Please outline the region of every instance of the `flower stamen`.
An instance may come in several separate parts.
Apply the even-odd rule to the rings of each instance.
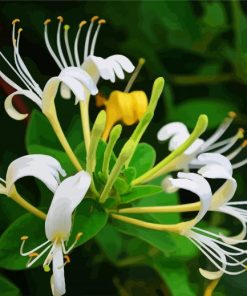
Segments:
[[[62,241],[63,254],[64,253],[66,255],[71,252],[73,248],[74,248],[78,241],[81,237],[83,234],[84,233],[80,232],[76,235],[76,237],[74,241],[68,249],[66,250],[64,243],[64,241]]]
[[[88,55],[89,45],[90,38],[92,29],[95,21],[99,18],[98,16],[94,16],[91,18],[91,22],[87,32],[85,43],[84,54],[84,60],[86,59]]]
[[[98,21],[98,25],[93,38],[92,41],[91,46],[90,55],[94,55],[95,47],[97,39],[101,25],[106,23],[106,20],[105,19],[101,19]]]
[[[80,66],[80,62],[78,50],[79,36],[80,38],[81,29],[87,22],[84,20],[80,22],[76,36],[74,43],[74,53],[76,64],[79,68]]]
[[[68,56],[69,60],[71,65],[74,66],[74,63],[70,47],[69,42],[68,34],[70,27],[67,23],[65,26],[64,24],[64,40]]]
[[[63,17],[62,16],[58,16],[57,18],[59,22],[58,21],[57,36],[57,47],[60,58],[64,67],[68,67],[68,66],[63,53],[61,43],[61,25],[63,21]]]

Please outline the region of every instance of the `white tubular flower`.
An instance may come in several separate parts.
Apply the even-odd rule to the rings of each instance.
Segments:
[[[15,67],[11,64],[7,58],[0,51],[0,55],[19,79],[23,86],[20,86],[0,71],[0,76],[5,82],[11,86],[16,90],[5,99],[5,109],[9,116],[17,120],[22,120],[26,118],[29,114],[23,114],[18,112],[13,105],[13,98],[17,95],[22,95],[33,101],[44,113],[44,91],[40,87],[35,81],[26,66],[20,55],[19,50],[20,34],[22,31],[21,27],[19,30],[16,38],[16,23],[20,22],[20,19],[15,19],[12,23],[13,27],[12,34],[12,39],[14,51],[14,57]],[[56,77],[51,78],[47,83],[46,88],[52,89],[57,91],[59,84],[62,83],[69,89],[73,92],[76,98],[76,102],[79,100],[85,100],[86,96],[85,91],[94,95],[97,94],[98,90],[92,78],[86,71],[82,69],[78,69],[74,67],[69,67],[66,71],[64,70]],[[48,100],[55,100],[55,95],[51,98]]]
[[[47,155],[34,154],[32,155],[27,155],[19,158],[13,161],[9,166],[7,170],[6,176],[6,180],[0,179],[0,181],[4,184],[0,184],[0,193],[9,196],[16,181],[24,177],[31,176],[35,177],[41,181],[54,193],[60,182],[60,175],[65,176],[66,174],[57,160]]]
[[[210,211],[216,211],[224,213],[230,215],[239,220],[242,225],[242,231],[237,235],[230,237],[228,237],[221,235],[222,240],[229,244],[233,245],[238,243],[247,242],[243,239],[246,237],[247,230],[246,226],[247,220],[247,211],[236,206],[247,204],[247,201],[239,202],[230,202],[233,197],[235,193],[237,188],[237,184],[236,180],[232,176],[232,167],[230,161],[225,157],[219,154],[211,153],[207,153],[205,154],[201,154],[197,159],[202,162],[207,164],[198,171],[203,177],[213,179],[221,179],[226,180],[222,186],[214,193],[210,207]]]
[[[83,80],[86,73],[92,79],[95,85],[96,85],[100,77],[106,80],[110,80],[111,82],[115,82],[116,78],[123,79],[125,78],[124,71],[130,73],[134,70],[134,66],[127,57],[117,54],[104,59],[105,58],[99,57],[94,55],[96,43],[101,26],[105,24],[105,20],[101,19],[97,16],[92,17],[85,39],[84,52],[84,57],[80,58],[78,49],[79,45],[79,40],[82,28],[88,22],[84,21],[80,22],[79,27],[74,42],[74,46],[73,55],[69,43],[69,25],[64,25],[64,41],[66,52],[63,52],[61,44],[61,26],[63,22],[63,18],[60,16],[56,18],[59,20],[57,31],[57,41],[56,39],[58,55],[56,54],[50,44],[48,36],[48,24],[52,21],[48,18],[44,23],[45,27],[44,31],[44,35],[47,48],[50,54],[64,75],[66,74],[67,78],[71,77],[79,80]],[[66,83],[61,85],[61,94],[64,99],[70,98],[70,88]],[[94,24],[98,19],[98,25],[93,36],[91,36]],[[70,71],[63,72],[67,69],[72,70]]]
[[[234,112],[229,112],[229,116],[225,119],[212,136],[205,141],[201,139],[197,139],[185,152],[170,163],[168,167],[169,171],[174,170],[179,170],[183,169],[186,170],[196,168],[200,168],[203,164],[196,158],[199,154],[207,152],[221,153],[222,154],[228,152],[234,145],[238,140],[243,138],[244,134],[243,129],[239,129],[237,133],[233,136],[227,139],[220,141],[219,140],[228,128],[232,122],[236,115]],[[187,128],[183,123],[179,122],[174,122],[166,125],[161,128],[157,134],[158,140],[163,141],[170,139],[169,144],[169,150],[173,151],[186,141],[190,134]],[[230,160],[234,159],[241,151],[246,145],[246,140],[239,147],[226,156]],[[233,165],[233,168],[237,168],[247,163],[247,159],[246,159]]]
[[[180,234],[185,236],[193,242],[199,249],[210,261],[217,269],[217,271],[210,271],[200,268],[199,270],[202,276],[210,280],[216,279],[222,276],[224,273],[232,275],[242,273],[246,271],[244,263],[246,261],[245,257],[242,261],[235,258],[242,255],[246,255],[247,252],[222,240],[220,236],[213,233],[214,232],[207,231],[197,227],[196,226],[210,209],[212,204],[212,200],[215,198],[207,181],[200,175],[193,173],[178,173],[178,179],[169,178],[170,186],[173,188],[185,189],[197,194],[200,199],[200,209],[197,215],[192,221],[184,222],[185,226],[183,230]]]
[[[67,255],[75,246],[82,233],[78,233],[73,244],[66,250],[65,244],[69,238],[72,226],[72,214],[76,207],[80,204],[89,188],[91,182],[91,178],[89,174],[83,171],[82,171],[72,176],[67,178],[63,181],[61,183],[56,190],[47,215],[45,223],[45,230],[47,241],[38,246],[32,250],[24,253],[24,245],[28,237],[24,236],[21,238],[22,242],[20,250],[20,254],[23,256],[29,256],[30,259],[27,264],[27,267],[30,267],[46,253],[49,252],[43,264],[44,271],[50,271],[50,264],[52,261],[53,267],[53,274],[51,278],[51,287],[54,296],[64,295],[66,293],[64,273],[64,267],[70,260]],[[37,251],[41,249],[43,250],[38,254]]]

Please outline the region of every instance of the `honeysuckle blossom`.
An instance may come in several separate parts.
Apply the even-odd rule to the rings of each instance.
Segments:
[[[89,188],[91,181],[91,176],[86,172],[82,171],[74,175],[63,180],[57,188],[46,217],[45,226],[45,233],[48,241],[46,241],[32,250],[25,252],[24,247],[26,241],[29,237],[25,236],[21,237],[22,242],[20,250],[20,254],[23,256],[29,256],[30,259],[27,264],[27,268],[31,266],[45,254],[49,252],[45,259],[43,265],[45,271],[50,271],[49,267],[52,261],[53,273],[51,280],[51,287],[54,296],[64,295],[66,291],[65,285],[64,268],[65,264],[69,262],[69,258],[67,255],[75,246],[82,233],[78,233],[75,240],[67,250],[65,245],[69,238],[72,226],[72,214],[76,207],[80,204]],[[39,254],[36,251],[42,250]]]
[[[11,193],[15,183],[16,182],[23,177],[32,176],[40,180],[54,193],[60,182],[60,175],[65,176],[66,174],[57,160],[50,156],[47,155],[35,154],[32,155],[27,155],[19,158],[10,163],[9,167],[8,167],[5,180],[1,178],[0,189],[0,193],[8,196],[12,194]]]
[[[234,112],[229,112],[229,116],[225,119],[215,132],[214,134],[210,136],[207,140],[197,139],[185,152],[170,163],[162,173],[170,172],[176,170],[180,170],[182,169],[187,170],[195,168],[200,168],[203,164],[196,158],[199,154],[207,152],[211,152],[218,153],[222,154],[228,152],[234,145],[238,140],[243,138],[244,129],[239,129],[237,133],[233,136],[227,139],[220,141],[219,140],[228,128],[232,122],[235,116],[236,116]],[[183,123],[179,122],[174,122],[166,125],[161,128],[158,133],[157,136],[160,141],[164,141],[170,139],[169,144],[169,150],[173,151],[186,141],[190,134],[187,128]],[[246,145],[246,141],[244,141],[239,147],[227,155],[226,155],[229,160],[233,160],[241,151]],[[247,159],[234,164],[232,168],[237,168],[247,163]]]
[[[222,198],[223,190],[219,191],[212,195],[210,186],[206,179],[199,175],[194,173],[178,173],[178,179],[169,178],[170,187],[188,190],[198,195],[200,199],[200,209],[196,217],[192,221],[185,222],[185,226],[180,234],[188,238],[191,242],[197,246],[200,251],[204,254],[217,269],[217,271],[210,271],[200,268],[199,271],[205,278],[212,280],[221,277],[224,273],[232,275],[243,273],[246,269],[244,263],[246,260],[246,251],[230,244],[220,236],[210,231],[208,231],[196,226],[203,218],[209,210],[214,210],[217,203],[212,203],[213,200],[217,201]],[[240,255],[241,259],[238,259]]]
[[[91,22],[88,28],[85,40],[84,49],[84,56],[80,58],[79,51],[79,40],[82,28],[86,25],[86,21],[81,21],[74,41],[73,54],[72,53],[69,41],[69,25],[64,25],[64,40],[66,51],[63,53],[61,42],[61,27],[64,19],[60,16],[56,18],[59,20],[57,31],[56,40],[58,54],[56,54],[49,42],[48,33],[48,24],[52,21],[48,18],[44,23],[45,27],[44,34],[46,45],[49,52],[61,71],[70,74],[72,78],[81,80],[80,75],[84,75],[85,72],[89,74],[94,83],[97,84],[100,77],[105,80],[109,80],[114,83],[117,76],[120,80],[125,78],[124,71],[130,73],[134,70],[134,66],[127,57],[117,54],[104,58],[94,55],[96,43],[101,26],[105,21],[97,16],[91,17]],[[66,85],[62,84],[61,89],[61,95],[65,98],[70,98],[70,87],[66,87]],[[93,36],[92,33],[94,25],[98,19],[98,25]]]
[[[21,120],[26,118],[29,114],[22,114],[17,111],[13,105],[12,101],[15,95],[23,95],[32,101],[45,113],[47,113],[51,103],[55,100],[56,93],[61,82],[69,88],[74,94],[76,98],[76,102],[79,100],[85,100],[88,92],[93,95],[97,94],[98,90],[92,78],[85,70],[77,68],[73,69],[67,68],[62,70],[59,75],[48,80],[43,90],[33,78],[20,55],[19,50],[20,35],[22,31],[22,28],[18,29],[17,36],[16,35],[16,24],[21,21],[19,19],[15,19],[12,23],[13,27],[12,34],[12,38],[14,53],[15,68],[0,51],[0,56],[8,65],[21,82],[23,86],[21,86],[8,77],[2,72],[0,70],[0,76],[2,79],[16,90],[5,99],[5,109],[9,116],[17,120]]]

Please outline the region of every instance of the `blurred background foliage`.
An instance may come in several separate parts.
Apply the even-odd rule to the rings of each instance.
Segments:
[[[46,18],[51,18],[52,22],[49,29],[54,41],[56,32],[56,17],[61,14],[71,27],[71,36],[76,33],[78,24],[83,19],[89,20],[93,15],[98,15],[108,21],[100,33],[95,54],[104,57],[117,53],[127,55],[136,65],[139,57],[144,57],[146,62],[132,90],[145,90],[149,95],[154,79],[159,76],[164,76],[166,80],[165,91],[160,101],[153,121],[144,136],[143,141],[150,143],[155,147],[158,160],[167,155],[167,147],[158,143],[156,137],[157,130],[166,122],[176,120],[182,121],[192,128],[199,114],[206,113],[209,117],[209,128],[206,134],[210,134],[230,111],[235,111],[238,116],[229,134],[234,133],[239,126],[246,128],[247,124],[246,103],[247,81],[247,2],[234,0],[230,1],[167,1],[96,1],[12,2],[1,1],[0,20],[1,51],[12,60],[11,33],[11,21],[15,18],[20,18],[23,29],[20,48],[21,54],[36,79],[42,87],[47,79],[59,73],[58,69],[46,50],[43,38],[43,23]],[[67,295],[173,295],[177,296],[202,295],[206,282],[200,278],[197,268],[202,264],[206,265],[206,260],[201,257],[185,258],[174,257],[173,261],[158,257],[159,253],[142,241],[119,234],[111,226],[97,236],[96,241],[92,240],[74,252],[72,262],[66,269]],[[17,157],[26,154],[25,135],[29,121],[19,122],[14,121],[7,116],[3,107],[4,98],[12,90],[0,80],[1,107],[0,112],[1,139],[0,152],[0,174],[4,177],[8,164]],[[9,271],[2,269],[3,277],[0,278],[1,296],[28,295],[50,295],[49,276],[39,268],[22,271]],[[246,274],[234,277],[224,276],[214,295],[246,295]],[[1,195],[0,206],[0,227],[2,231],[24,211]],[[71,121],[76,122],[78,109],[71,102],[57,99],[58,112],[65,131],[71,129]],[[22,185],[27,197],[35,204],[40,204],[40,192],[34,181],[27,179]],[[244,168],[237,171],[235,175],[239,183],[236,199],[246,199],[246,177]],[[121,252],[123,243],[127,247],[129,256],[137,259],[141,251],[149,254],[145,260],[137,260],[132,262],[114,261]],[[107,97],[113,89],[123,90],[128,80],[112,84],[101,80],[99,88]],[[213,225],[233,226],[237,232],[240,225],[233,225],[232,221],[224,221],[225,217],[209,216]],[[21,111],[32,110],[34,106],[22,98],[17,98],[15,103]],[[94,119],[98,111],[92,97],[90,109],[91,118]],[[102,243],[102,237],[111,236],[115,238],[115,244]],[[11,73],[2,60],[0,69],[7,74]],[[125,137],[131,133],[132,127],[125,127]],[[81,38],[81,47],[83,52],[83,38]],[[185,243],[184,248],[190,248]]]

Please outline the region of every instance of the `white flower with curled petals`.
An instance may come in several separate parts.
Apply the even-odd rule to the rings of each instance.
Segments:
[[[0,51],[0,55],[24,86],[21,86],[8,77],[2,72],[0,70],[0,76],[4,81],[15,89],[15,91],[6,97],[4,106],[6,111],[11,118],[18,120],[24,120],[29,114],[23,114],[17,111],[13,105],[13,98],[17,95],[23,95],[32,101],[41,109],[43,113],[47,113],[47,105],[49,106],[54,101],[60,82],[62,84],[73,92],[76,98],[76,102],[80,100],[85,100],[87,92],[93,95],[99,93],[96,85],[90,75],[85,70],[74,67],[70,67],[67,69],[63,69],[59,75],[48,80],[43,90],[33,78],[20,55],[19,50],[20,34],[23,29],[19,29],[16,38],[16,23],[20,22],[20,19],[16,19],[11,23],[13,24],[12,37],[14,52],[14,56],[15,68]]]
[[[217,271],[210,271],[200,268],[199,270],[202,275],[209,280],[213,280],[221,277],[224,273],[232,275],[243,273],[246,269],[244,263],[247,259],[238,260],[239,256],[247,255],[245,251],[224,241],[220,236],[215,234],[212,232],[204,230],[196,226],[210,209],[212,204],[213,196],[208,182],[200,175],[193,173],[178,173],[178,179],[169,178],[170,187],[175,188],[188,190],[198,195],[200,199],[200,209],[196,217],[192,220],[185,223],[185,228],[180,234],[185,236],[192,241],[191,242],[197,246],[200,251],[204,254],[217,269]]]
[[[48,36],[48,24],[52,21],[48,18],[44,23],[45,26],[44,35],[47,48],[50,54],[64,75],[69,79],[70,75],[73,78],[80,80],[85,76],[85,73],[88,74],[96,86],[100,77],[105,80],[109,80],[114,83],[116,79],[116,77],[123,80],[125,76],[124,72],[130,73],[134,71],[134,66],[128,58],[122,55],[117,54],[104,58],[95,55],[94,53],[99,31],[101,27],[105,22],[105,20],[101,19],[97,16],[92,17],[85,39],[84,52],[83,58],[80,58],[78,49],[80,36],[82,27],[84,27],[87,22],[83,20],[80,24],[74,41],[73,55],[69,43],[69,25],[64,25],[64,40],[66,51],[66,53],[63,52],[61,44],[61,27],[64,19],[60,16],[56,18],[59,20],[57,31],[57,37],[56,41],[58,54],[56,54],[50,44]],[[62,83],[61,88],[61,94],[63,98],[70,98],[70,87],[67,83]],[[91,36],[94,24],[98,19],[98,25],[93,36]]]
[[[1,179],[2,184],[0,184],[0,193],[9,196],[14,186],[15,182],[24,177],[31,176],[35,177],[41,181],[54,193],[60,182],[60,175],[65,176],[66,174],[57,160],[50,156],[47,155],[35,154],[32,155],[27,155],[19,158],[13,161],[8,167],[5,180]]]
[[[52,291],[54,296],[64,295],[66,293],[65,284],[64,268],[65,264],[69,262],[69,258],[67,255],[75,246],[82,233],[79,232],[74,242],[66,251],[65,243],[69,238],[72,226],[72,216],[73,212],[83,199],[89,188],[91,182],[91,178],[89,174],[83,171],[82,171],[74,175],[63,180],[56,190],[46,217],[45,226],[45,230],[47,241],[38,246],[32,250],[24,253],[24,245],[28,237],[24,236],[21,238],[22,242],[20,252],[22,256],[29,256],[30,258],[26,267],[30,267],[46,253],[49,252],[43,264],[43,266],[45,271],[50,271],[49,267],[52,261],[53,274],[51,278],[51,283]],[[43,250],[38,254],[36,251]],[[63,261],[65,256],[65,262]]]
[[[199,154],[204,153],[210,151],[210,152],[219,153],[223,154],[230,150],[238,140],[243,138],[244,129],[239,129],[236,135],[222,141],[218,141],[229,127],[233,120],[236,115],[234,112],[229,112],[229,116],[225,119],[213,135],[206,140],[198,139],[182,154],[173,160],[166,168],[165,172],[169,172],[183,169],[187,170],[195,168],[200,168],[202,165],[200,161],[196,159]],[[186,141],[190,135],[190,134],[187,128],[183,123],[179,122],[174,122],[166,125],[161,128],[157,134],[158,140],[163,141],[169,140],[169,150],[173,151]],[[237,156],[246,145],[246,140],[239,147],[226,156],[231,160]],[[246,159],[242,161],[233,165],[233,168],[237,168],[247,163]]]

